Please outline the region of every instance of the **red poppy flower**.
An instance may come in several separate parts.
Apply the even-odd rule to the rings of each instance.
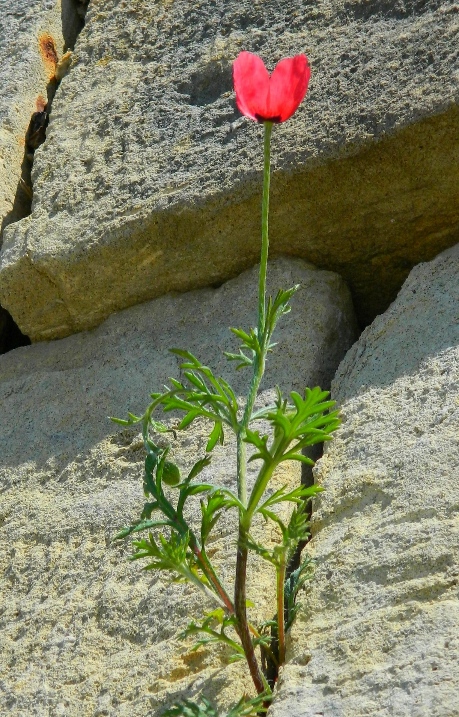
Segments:
[[[237,105],[241,113],[259,122],[269,121],[276,123],[283,122],[290,118],[296,110],[306,94],[311,72],[305,55],[301,54],[294,57],[284,59],[279,62],[270,76],[261,58],[247,51],[242,51],[233,63],[233,79]]]

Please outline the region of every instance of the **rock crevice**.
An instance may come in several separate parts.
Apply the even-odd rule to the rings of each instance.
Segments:
[[[3,40],[0,44],[0,59],[4,56],[3,73],[7,79],[2,85],[3,109],[0,113],[0,157],[4,160],[0,170],[3,186],[0,195],[0,244],[6,227],[20,221],[31,214],[34,196],[32,176],[35,152],[45,141],[53,99],[62,79],[69,69],[76,40],[83,26],[86,6],[77,0],[62,0],[51,5],[37,2],[23,6],[20,1],[12,14],[6,13],[0,22]],[[0,340],[1,352],[29,343],[26,329],[21,331],[9,313],[0,307],[2,318],[2,336]]]

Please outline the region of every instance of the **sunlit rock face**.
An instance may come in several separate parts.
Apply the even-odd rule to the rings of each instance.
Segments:
[[[34,197],[32,216],[7,228],[0,264],[0,302],[33,341],[65,336],[97,325],[112,312],[171,291],[220,283],[258,261],[262,127],[237,114],[232,90],[231,63],[242,48],[259,53],[271,69],[281,57],[306,52],[313,74],[307,98],[293,118],[275,129],[273,144],[274,167],[271,224],[272,251],[300,256],[321,267],[338,271],[350,284],[362,323],[386,309],[413,265],[458,242],[459,203],[458,120],[459,79],[457,3],[436,0],[387,2],[287,0],[283,3],[247,0],[212,2],[91,0],[84,28],[77,41],[72,65],[55,96],[45,144],[37,150],[32,174]]]
[[[314,514],[314,537],[310,548],[317,561],[317,572],[309,592],[303,596],[303,610],[291,637],[291,647],[272,715],[278,717],[288,714],[294,717],[369,715],[407,717],[455,717],[459,682],[459,532],[458,527],[459,471],[459,245],[429,263],[419,265],[411,273],[393,305],[366,330],[342,362],[333,383],[333,394],[341,407],[343,423],[316,469],[316,480],[325,488]]]
[[[243,396],[251,377],[247,371],[234,372],[221,351],[236,351],[239,341],[228,331],[229,326],[249,328],[256,320],[257,271],[251,270],[221,287],[161,298],[117,313],[95,330],[56,341],[17,349],[0,357],[0,483],[2,496],[0,514],[0,714],[15,717],[38,714],[92,717],[96,714],[158,716],[174,699],[204,694],[223,708],[253,691],[244,664],[228,665],[231,651],[210,649],[189,652],[194,640],[184,643],[176,638],[192,617],[199,620],[205,611],[217,607],[188,585],[170,585],[166,574],[142,573],[140,563],[129,563],[130,545],[110,542],[119,529],[139,518],[145,499],[143,495],[144,450],[138,426],[125,429],[109,421],[107,415],[126,417],[128,409],[139,414],[148,406],[150,391],[160,390],[170,376],[179,378],[179,358],[168,351],[172,345],[187,348],[233,384],[238,396]],[[355,320],[348,289],[337,275],[317,270],[298,259],[282,259],[269,264],[269,292],[299,284],[292,311],[275,332],[278,346],[270,356],[260,402],[272,402],[276,384],[284,391],[318,385],[327,387],[342,357],[355,339]],[[257,607],[250,614],[257,623],[274,615],[274,574],[269,564],[251,561],[248,594]],[[234,576],[236,517],[234,510],[219,521],[209,549],[228,587]],[[172,440],[171,456],[183,471],[205,455],[209,427],[201,423]],[[203,473],[204,480],[235,489],[235,445],[228,433],[226,446],[217,446],[212,464]],[[300,465],[285,463],[274,479],[274,486],[300,484]],[[280,537],[263,522],[255,535],[268,544]],[[195,500],[190,514],[194,526],[200,514],[199,498]],[[250,463],[249,481],[253,481],[257,463]]]

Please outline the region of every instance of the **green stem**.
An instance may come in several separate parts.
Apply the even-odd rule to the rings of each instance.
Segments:
[[[266,315],[266,286],[267,264],[269,248],[269,236],[268,229],[269,207],[270,179],[270,144],[273,122],[264,122],[264,172],[263,185],[262,208],[262,241],[259,280],[259,304],[258,327],[258,334],[260,342],[264,331]]]
[[[243,425],[239,425],[236,438],[237,438],[237,471],[238,493],[238,497],[244,508],[247,504],[247,491],[246,472],[247,468],[246,445],[244,441],[245,432],[245,428]]]
[[[284,592],[286,568],[286,557],[284,553],[277,569],[277,611],[278,633],[279,655],[279,664],[282,665],[285,663],[285,643],[284,600]]]
[[[266,313],[266,282],[269,245],[268,226],[270,179],[270,143],[272,128],[272,122],[264,122],[264,172],[262,206],[262,241],[259,276],[258,317],[258,330],[259,352],[255,355],[253,365],[253,375],[242,420],[237,433],[237,467],[238,497],[243,505],[247,506],[247,486],[246,482],[247,466],[246,447],[244,441],[245,433],[250,421],[259,387],[264,374],[267,349],[265,335]],[[247,619],[246,598],[246,585],[248,550],[247,545],[247,537],[251,522],[251,517],[247,520],[247,514],[241,512],[239,518],[239,531],[237,552],[234,605],[237,621],[237,629],[244,651],[254,685],[259,694],[265,690],[266,684],[256,657]]]
[[[242,420],[239,426],[237,437],[237,460],[238,496],[243,505],[247,505],[246,466],[246,448],[244,443],[245,431],[249,424],[260,384],[265,370],[266,348],[264,344],[264,335],[266,316],[266,288],[267,266],[269,247],[269,229],[268,225],[269,213],[270,167],[270,144],[273,122],[264,122],[264,167],[262,205],[262,242],[259,275],[258,310],[258,339],[260,343],[260,353],[254,357],[253,368],[253,375]]]
[[[200,549],[196,539],[193,535],[190,541],[191,546],[200,564],[201,569],[211,585],[212,584],[223,603],[230,614],[234,614],[235,612],[233,604],[231,600],[219,579],[204,549]]]
[[[235,610],[237,621],[237,631],[245,654],[249,669],[253,682],[258,694],[264,693],[265,687],[263,678],[255,653],[247,620],[246,603],[246,579],[248,550],[246,546],[247,537],[241,527],[239,533],[237,556],[235,586]]]
[[[278,463],[274,458],[268,463],[264,462],[251,493],[247,508],[242,518],[243,525],[247,532],[250,530],[252,518],[268,484],[278,464]]]

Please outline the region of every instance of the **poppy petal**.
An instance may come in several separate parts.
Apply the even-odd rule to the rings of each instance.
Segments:
[[[261,58],[254,54],[243,50],[238,56],[233,64],[233,79],[237,105],[241,113],[255,120],[262,120],[269,117],[268,111],[268,102],[270,79],[269,74]]]
[[[305,96],[307,89],[311,73],[306,56],[302,54],[291,58],[287,58],[279,62],[275,68],[270,78],[270,86],[267,117],[280,118],[276,121],[283,122],[292,116]]]

